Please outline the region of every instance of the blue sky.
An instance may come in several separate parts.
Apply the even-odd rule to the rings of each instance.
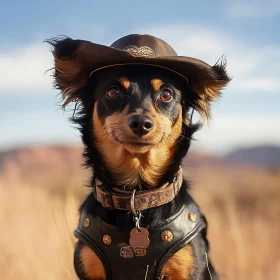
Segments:
[[[79,135],[66,120],[71,113],[62,113],[57,105],[59,101],[58,92],[52,88],[52,81],[48,74],[44,75],[45,70],[52,67],[52,59],[49,46],[42,43],[45,39],[59,35],[66,35],[73,38],[89,40],[103,44],[110,44],[120,37],[132,33],[145,33],[160,37],[172,45],[179,55],[195,57],[212,64],[222,55],[226,56],[228,63],[228,70],[233,79],[220,100],[213,106],[213,120],[197,134],[194,149],[217,153],[224,153],[238,146],[248,146],[260,144],[280,144],[280,38],[279,34],[280,18],[280,1],[245,0],[241,1],[145,1],[61,1],[1,1],[0,20],[1,31],[0,38],[0,150],[22,145],[61,143],[79,143]]]

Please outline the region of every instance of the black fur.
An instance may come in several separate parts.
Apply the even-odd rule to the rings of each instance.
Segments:
[[[157,112],[166,115],[174,124],[178,117],[180,107],[182,107],[183,122],[181,134],[177,140],[175,152],[169,162],[168,171],[160,179],[159,186],[167,182],[171,182],[189,148],[193,134],[201,125],[190,123],[190,115],[192,108],[197,109],[201,100],[213,101],[194,91],[191,82],[173,72],[152,66],[136,66],[130,65],[110,68],[98,71],[91,76],[86,85],[73,93],[77,99],[78,108],[71,121],[78,125],[84,145],[85,166],[92,170],[92,179],[89,186],[93,186],[95,177],[100,179],[108,189],[118,184],[104,164],[102,157],[95,145],[95,140],[93,136],[93,117],[94,103],[98,101],[97,111],[102,121],[114,113],[121,112],[129,103],[129,112],[136,112],[143,113],[152,105]],[[188,182],[184,181],[182,188],[174,200],[165,205],[143,211],[144,218],[141,225],[147,229],[160,226],[163,221],[177,212],[183,204],[188,193]],[[132,218],[126,211],[110,210],[102,207],[91,193],[80,208],[95,213],[107,222],[123,229],[131,229],[134,225]],[[191,241],[195,259],[195,265],[190,280],[211,280],[207,267],[205,252],[208,252],[208,244],[205,232]],[[80,42],[67,38],[63,40],[54,40],[48,41],[54,46],[56,56],[63,59],[75,57],[75,50]],[[150,82],[151,78],[159,78],[165,81],[165,85],[173,92],[174,97],[172,101],[167,103],[158,101],[157,94],[152,92]],[[121,98],[117,101],[106,98],[106,90],[113,85],[119,87],[118,77],[126,76],[132,82],[129,90],[121,89]],[[225,85],[230,80],[225,70],[225,61],[221,61],[212,67],[210,72],[204,74],[217,82],[223,81]],[[64,76],[56,69],[55,74],[56,86],[63,91],[66,89],[59,85]],[[79,241],[75,254],[75,263],[79,263],[79,251],[83,245]],[[209,267],[213,280],[218,279],[209,261]],[[144,188],[150,188],[143,179],[139,184]],[[78,270],[79,279],[87,279]]]
[[[150,71],[146,69],[137,68],[129,66],[129,69],[119,69],[114,68],[108,71],[101,72],[97,75],[92,77],[88,88],[81,91],[80,99],[83,105],[72,121],[80,126],[82,137],[85,147],[84,155],[86,159],[86,165],[90,167],[94,170],[93,180],[96,176],[104,182],[108,188],[116,183],[111,176],[110,171],[105,168],[102,164],[102,156],[97,151],[92,138],[92,134],[93,126],[92,122],[93,106],[97,99],[102,104],[98,108],[102,117],[106,117],[114,112],[122,110],[125,104],[121,104],[118,109],[113,103],[109,107],[105,100],[103,104],[102,98],[107,98],[101,96],[110,84],[115,78],[113,74],[118,75],[119,71],[121,70],[122,75],[127,76],[133,80],[132,76],[138,77],[138,75],[149,76]],[[147,229],[160,226],[166,218],[177,212],[181,207],[185,200],[187,193],[188,183],[185,181],[179,193],[173,201],[163,206],[143,211],[144,218],[141,225]],[[104,208],[95,200],[94,196],[90,194],[80,209],[86,208],[88,212],[95,213],[105,221],[123,229],[131,229],[134,225],[133,219],[126,211],[110,210]],[[197,125],[188,125],[184,123],[182,129],[182,133],[177,145],[177,150],[173,158],[168,172],[161,179],[160,184],[172,180],[183,158],[187,152],[191,142],[192,134],[198,129]],[[193,274],[190,279],[210,279],[206,265],[205,254],[207,241],[205,236],[201,236],[193,240],[192,244],[196,260]],[[176,102],[183,104],[183,113],[188,119],[190,109],[198,96],[188,88],[186,81],[173,77],[173,73],[166,73],[166,71],[160,70],[156,74],[159,76],[159,72],[163,72],[160,77],[164,74],[169,74],[169,80],[184,92],[177,90]],[[174,106],[170,105],[171,109],[167,107],[162,109],[172,120],[176,118],[177,112]],[[212,270],[212,274],[213,280],[216,273]],[[137,92],[136,95],[141,98],[141,93]],[[127,70],[134,75],[128,75]],[[156,69],[150,69],[152,72]],[[141,185],[145,185],[144,181]]]

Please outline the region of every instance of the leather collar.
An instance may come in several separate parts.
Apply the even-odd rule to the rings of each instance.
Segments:
[[[135,193],[134,200],[135,209],[140,210],[145,210],[151,208],[160,206],[166,204],[170,202],[175,198],[179,191],[182,185],[183,181],[182,168],[180,168],[175,177],[172,183],[167,183],[159,188],[150,190],[138,191]],[[124,210],[131,211],[131,201],[132,191],[126,191],[114,188],[114,189],[109,191],[105,189],[101,181],[95,179],[95,188],[94,195],[98,202],[105,208],[112,209]]]

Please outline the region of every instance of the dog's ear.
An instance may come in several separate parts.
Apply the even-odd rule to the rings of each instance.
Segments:
[[[57,38],[46,40],[47,44],[48,43],[53,47],[52,51],[54,59],[54,81],[55,87],[61,90],[63,102],[63,108],[65,108],[71,101],[75,101],[79,99],[79,90],[87,85],[88,81],[89,70],[85,68],[81,62],[80,53],[81,51],[87,43],[86,41],[74,40],[70,38],[66,37],[58,40]]]
[[[211,102],[219,98],[221,94],[221,90],[226,87],[226,86],[231,79],[228,75],[226,69],[226,61],[222,58],[213,66],[205,69],[203,75],[199,75],[199,77],[194,77],[194,79],[189,81],[189,85],[193,91],[197,96],[193,102],[192,106],[202,117],[203,121],[207,121],[211,116]]]

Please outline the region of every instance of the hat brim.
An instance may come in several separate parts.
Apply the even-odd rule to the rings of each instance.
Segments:
[[[126,51],[82,40],[74,40],[70,38],[65,38],[61,39],[47,40],[53,47],[53,53],[55,60],[55,84],[62,91],[63,97],[66,101],[66,105],[73,100],[79,97],[78,89],[87,86],[90,76],[99,70],[117,66],[128,65],[141,65],[154,66],[164,68],[174,72],[179,75],[187,79],[189,85],[205,104],[214,99],[219,95],[220,91],[230,80],[225,70],[226,64],[224,60],[221,60],[213,66],[211,66],[203,61],[195,58],[179,56],[143,57],[137,57],[132,55]]]
[[[77,50],[77,54],[82,65],[89,71],[90,75],[95,72],[102,69],[122,65],[132,65],[134,64],[156,66],[167,69],[176,73],[191,81],[209,79],[219,80],[220,78],[210,65],[198,59],[184,56],[165,56],[148,58],[150,57],[138,57],[132,55],[126,51],[86,41],[81,41],[80,47]]]

